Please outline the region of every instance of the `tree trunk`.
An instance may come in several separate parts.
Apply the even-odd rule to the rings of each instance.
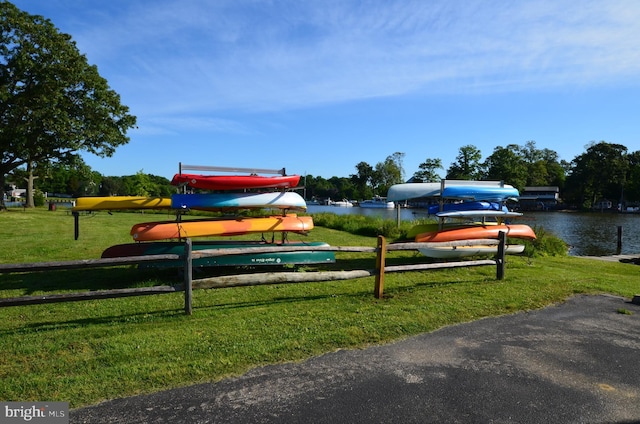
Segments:
[[[27,169],[28,177],[24,179],[27,181],[26,198],[26,207],[31,208],[35,208],[34,197],[34,180],[38,177],[34,177],[33,172],[32,162],[28,161],[27,164]]]

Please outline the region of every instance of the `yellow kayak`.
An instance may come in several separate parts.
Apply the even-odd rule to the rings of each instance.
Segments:
[[[81,197],[76,199],[76,204],[71,211],[87,211],[110,210],[146,209],[171,209],[171,198],[155,197],[127,196],[112,196],[108,197]]]

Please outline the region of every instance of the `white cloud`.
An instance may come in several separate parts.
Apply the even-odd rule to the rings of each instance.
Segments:
[[[245,110],[276,110],[411,93],[538,89],[552,86],[609,83],[622,79],[631,80],[640,70],[637,42],[640,37],[640,3],[633,1],[589,1],[557,0],[526,2],[498,1],[333,1],[325,2],[203,1],[192,0],[177,3],[172,1],[119,2],[93,24],[82,27],[75,37],[91,59],[106,70],[110,82],[120,91],[124,88],[125,100],[153,114],[194,111]]]

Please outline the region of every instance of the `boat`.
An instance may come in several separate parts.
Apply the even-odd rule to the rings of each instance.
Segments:
[[[469,185],[457,185],[447,186],[442,190],[441,197],[445,198],[460,199],[465,199],[481,201],[503,201],[512,198],[519,198],[519,191],[514,187],[507,185],[497,187],[480,185]]]
[[[388,190],[386,197],[388,201],[398,202],[410,199],[426,197],[433,197],[439,195],[441,191],[442,185],[440,182],[433,182],[429,183],[405,183],[392,185]]]
[[[493,188],[513,188],[513,187],[500,181],[483,181],[461,180],[443,180],[439,182],[413,183],[407,183],[395,184],[390,187],[387,193],[387,200],[395,202],[417,198],[434,197],[441,195],[443,188],[458,187],[475,187],[479,190]],[[487,199],[477,199],[480,200],[489,200]]]
[[[192,259],[192,265],[196,267],[237,266],[254,266],[300,264],[335,263],[335,253],[328,251],[300,250],[302,251],[286,251],[262,253],[248,253],[196,258]],[[102,258],[109,258],[154,255],[173,254],[180,255],[184,254],[184,242],[138,242],[111,246],[102,253]],[[194,241],[191,249],[195,252],[202,250],[219,249],[228,249],[268,247],[324,247],[329,245],[323,242],[297,242],[269,243],[262,241]],[[164,260],[140,263],[139,268],[182,267],[184,260]]]
[[[297,186],[300,179],[300,175],[277,176],[239,175],[213,175],[191,174],[180,173],[175,174],[171,182],[172,185],[181,185],[185,184],[194,188],[212,190],[236,190],[247,189],[270,188],[289,188]]]
[[[327,203],[331,206],[344,207],[353,207],[353,203],[346,199],[344,199],[341,201],[333,201],[329,199]]]
[[[125,196],[109,196],[107,197],[80,197],[76,199],[75,206],[72,207],[71,211],[88,211],[111,210],[155,209],[171,209],[171,198],[159,197]]]
[[[363,208],[373,208],[390,209],[394,209],[395,203],[391,201],[387,201],[387,199],[383,197],[376,196],[376,197],[364,201],[359,203],[359,206]]]
[[[165,221],[141,223],[133,226],[130,233],[135,241],[152,241],[187,238],[221,236],[229,236],[253,233],[280,232],[288,232],[305,233],[314,228],[312,216],[297,216],[293,213],[285,216],[275,216],[255,218],[200,219],[176,221]]]
[[[487,256],[496,255],[498,252],[498,245],[474,245],[472,246],[434,246],[426,248],[419,248],[420,253],[428,257],[442,259],[452,259],[473,256]],[[525,250],[525,246],[521,244],[510,244],[505,246],[505,254],[517,254],[521,253]]]
[[[181,194],[174,194],[171,198],[171,206],[175,209],[181,209],[208,210],[210,211],[236,209],[260,209],[265,208],[299,210],[306,210],[306,202],[298,193],[292,192],[245,193],[228,193],[223,193]]]
[[[439,242],[463,240],[482,239],[493,239],[498,238],[500,232],[505,232],[507,237],[534,240],[536,236],[533,230],[528,225],[520,224],[499,224],[495,225],[474,225],[457,228],[447,228],[418,234],[415,238],[415,242]]]

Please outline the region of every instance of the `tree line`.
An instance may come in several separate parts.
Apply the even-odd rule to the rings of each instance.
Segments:
[[[604,142],[592,142],[586,146],[586,151],[569,162],[559,159],[555,151],[548,149],[537,149],[535,141],[529,141],[522,145],[511,144],[497,147],[483,162],[480,150],[471,144],[460,148],[455,160],[446,170],[443,178],[469,180],[497,180],[510,184],[522,191],[527,186],[555,186],[559,188],[562,199],[567,206],[582,209],[589,209],[604,199],[623,207],[640,205],[640,151],[629,153],[625,146]],[[355,173],[345,177],[334,176],[328,179],[321,176],[306,175],[301,178],[301,186],[297,189],[308,199],[350,199],[361,200],[385,195],[390,185],[406,182],[439,182],[443,177],[439,170],[444,170],[441,159],[427,158],[410,177],[406,178],[403,163],[405,153],[396,152],[374,166],[362,161],[355,165]],[[86,165],[79,158],[72,163],[63,162],[40,164],[34,176],[38,191],[52,195],[63,195],[72,197],[125,195],[166,197],[177,191],[177,187],[171,185],[169,179],[140,171],[133,175],[123,176],[103,176]],[[19,168],[11,174],[10,181],[24,181],[28,179],[27,169]]]

